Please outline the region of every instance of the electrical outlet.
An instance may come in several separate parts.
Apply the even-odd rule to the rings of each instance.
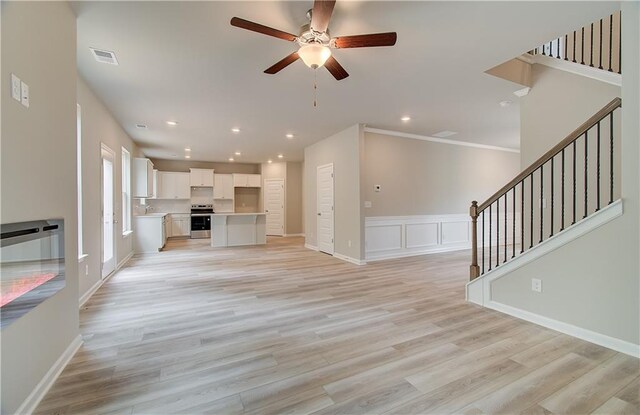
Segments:
[[[531,283],[531,287],[532,291],[540,293],[542,292],[542,282],[540,279],[532,278]]]
[[[11,75],[11,90],[12,98],[18,101],[19,102],[21,102],[21,80],[16,75],[12,74]]]
[[[365,201],[364,203],[364,207],[367,208],[371,208],[372,206],[372,202],[370,201]]]
[[[348,247],[351,247],[352,245],[352,241],[350,240],[348,240]]]
[[[22,105],[28,108],[29,106],[29,87],[26,83],[22,82],[21,83],[21,101]]]
[[[85,275],[88,276],[89,274],[89,268],[88,264],[86,265],[85,266]]]

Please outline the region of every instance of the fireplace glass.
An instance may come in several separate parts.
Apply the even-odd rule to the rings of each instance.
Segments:
[[[65,286],[64,262],[65,258],[64,247],[64,221],[60,219],[53,220],[43,220],[0,225],[0,328],[6,327],[59,291]]]

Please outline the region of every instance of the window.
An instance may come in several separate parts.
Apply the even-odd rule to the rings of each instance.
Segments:
[[[130,154],[123,146],[122,151],[122,225],[123,235],[128,235],[131,231],[131,191],[131,159]]]
[[[78,254],[79,260],[85,259],[86,255],[83,250],[83,215],[82,180],[82,135],[81,108],[79,104],[77,104],[77,210],[78,228]]]

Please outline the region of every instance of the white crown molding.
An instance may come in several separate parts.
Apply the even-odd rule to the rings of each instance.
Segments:
[[[510,148],[474,143],[442,138],[421,135],[401,132],[397,131],[380,129],[377,128],[365,127],[363,132],[386,135],[419,140],[433,142],[437,143],[470,147],[484,149],[516,153],[520,153],[519,149]]]

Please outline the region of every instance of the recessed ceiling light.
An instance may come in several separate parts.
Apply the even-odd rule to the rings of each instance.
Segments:
[[[230,157],[228,160],[229,162],[233,162],[234,160],[234,158]]]
[[[186,160],[187,159],[190,159],[192,157],[189,155],[185,155]]]
[[[289,140],[290,139],[294,138],[294,135],[290,133],[286,134],[286,136]]]
[[[190,152],[191,150],[192,149],[188,147],[184,149],[186,152]]]
[[[239,133],[240,131],[240,129],[238,128],[233,128],[230,130],[234,133]]]
[[[282,158],[284,157],[283,154],[279,154],[277,157],[281,159]]]
[[[269,158],[268,163],[272,163],[272,160],[270,159]]]
[[[148,128],[147,125],[143,124],[136,124],[136,128],[141,129],[146,129]]]
[[[178,123],[177,121],[173,121],[169,120],[171,121],[166,121],[167,124],[171,126],[175,126],[179,124]]]
[[[446,130],[444,131],[443,131],[433,134],[433,137],[442,138],[444,138],[452,136],[457,134],[457,132],[455,132]]]
[[[406,122],[410,121],[411,119],[411,117],[409,116],[403,116],[402,118],[401,116],[401,121]]]
[[[507,107],[513,104],[513,102],[509,100],[506,100],[502,101],[498,104],[502,107]]]
[[[241,154],[241,152],[237,151],[234,153],[236,156],[240,156]]]

